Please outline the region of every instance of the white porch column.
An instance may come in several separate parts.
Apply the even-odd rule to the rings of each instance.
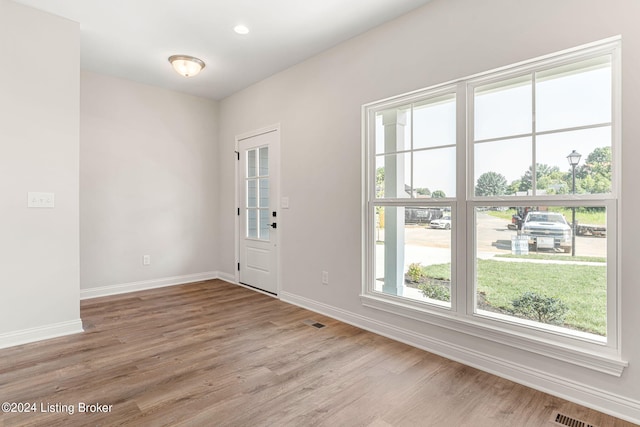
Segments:
[[[404,207],[398,207],[394,209],[387,207],[385,211],[384,230],[385,247],[384,268],[384,278],[383,293],[402,296],[404,279]],[[405,136],[406,112],[398,110],[390,110],[383,113],[385,153],[396,152],[405,148],[404,140]],[[384,193],[385,198],[401,198],[406,197],[404,177],[405,173],[404,154],[385,156],[385,170]]]

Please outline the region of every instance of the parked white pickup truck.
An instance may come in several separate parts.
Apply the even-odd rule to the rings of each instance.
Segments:
[[[566,253],[571,252],[572,242],[572,231],[564,216],[560,213],[552,212],[535,211],[528,213],[522,225],[522,236],[527,235],[530,249],[534,250],[541,249],[561,249]]]

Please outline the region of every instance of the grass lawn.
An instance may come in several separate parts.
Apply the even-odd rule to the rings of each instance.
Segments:
[[[491,211],[493,210],[485,211],[484,213],[497,218],[508,220],[508,222],[511,222],[512,216],[516,213],[515,209],[507,209],[509,210],[501,211]]]
[[[487,303],[499,310],[509,311],[513,308],[512,301],[520,297],[527,291],[534,292],[547,297],[553,297],[559,299],[569,307],[564,326],[571,329],[584,331],[602,336],[606,336],[606,266],[591,266],[567,264],[551,264],[504,262],[492,260],[478,260],[477,271],[478,292],[483,292]],[[425,272],[430,277],[450,278],[450,263],[423,267]]]

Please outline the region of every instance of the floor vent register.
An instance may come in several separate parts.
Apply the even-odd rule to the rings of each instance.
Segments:
[[[303,321],[303,323],[309,326],[320,329],[321,328],[325,328],[323,327],[327,326],[319,322],[317,322],[313,320],[307,320]]]
[[[593,425],[585,422],[568,416],[561,413],[557,413],[554,419],[555,423],[563,426],[574,427],[597,427]]]

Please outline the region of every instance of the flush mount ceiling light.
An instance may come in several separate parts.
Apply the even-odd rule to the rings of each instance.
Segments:
[[[185,77],[189,77],[197,75],[205,66],[205,63],[201,60],[197,58],[191,56],[185,55],[171,55],[168,59],[171,64],[176,72]]]

